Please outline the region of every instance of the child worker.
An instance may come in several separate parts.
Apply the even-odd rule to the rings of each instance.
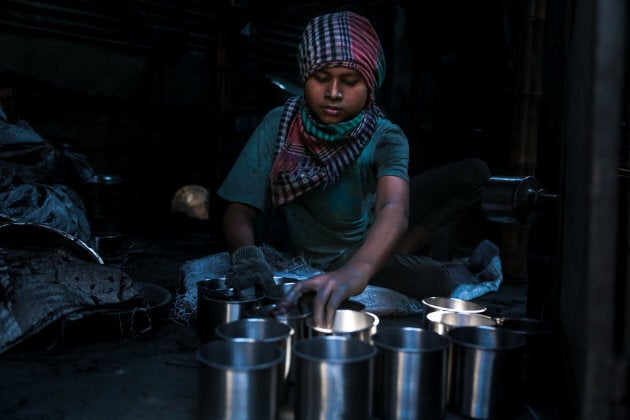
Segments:
[[[306,262],[324,273],[297,282],[279,305],[279,309],[293,307],[305,293],[313,293],[313,319],[316,325],[331,328],[337,308],[345,299],[362,293],[368,283],[392,289],[417,299],[427,296],[447,296],[457,286],[444,265],[427,256],[416,255],[429,241],[445,231],[465,212],[480,201],[482,187],[489,176],[487,165],[478,159],[467,159],[428,171],[408,180],[409,145],[402,129],[386,117],[375,101],[375,94],[385,76],[385,58],[377,33],[367,18],[346,10],[316,17],[307,24],[298,48],[298,64],[304,83],[302,96],[289,98],[283,106],[271,110],[256,128],[218,191],[218,195],[229,202],[223,221],[226,244],[231,254],[232,266],[226,277],[227,284],[238,291],[254,287],[266,289],[274,285],[272,268],[256,245],[254,217],[272,206],[283,208],[293,248]]]

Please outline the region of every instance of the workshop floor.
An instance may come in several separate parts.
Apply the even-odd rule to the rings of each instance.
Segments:
[[[197,418],[198,393],[195,351],[201,343],[193,323],[184,324],[168,318],[168,308],[154,314],[150,329],[131,338],[120,334],[116,320],[82,320],[75,325],[71,323],[62,330],[58,326],[50,328],[33,339],[0,355],[0,419],[165,419],[172,420]],[[149,233],[140,238],[131,236],[127,237],[124,245],[128,251],[125,259],[111,259],[111,263],[120,265],[136,281],[149,283],[165,287],[174,297],[180,287],[179,270],[185,261],[203,257],[219,251],[220,245],[208,231],[185,229],[181,232]],[[503,316],[525,316],[527,288],[525,284],[503,284],[499,290],[474,300],[487,306],[489,314]],[[420,326],[420,314],[398,318],[383,318],[380,325],[401,325]],[[530,407],[518,418],[557,418],[544,415],[541,408]],[[457,415],[449,413],[447,419],[459,419]]]

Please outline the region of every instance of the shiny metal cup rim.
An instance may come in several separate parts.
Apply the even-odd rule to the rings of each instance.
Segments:
[[[453,345],[480,350],[503,350],[517,350],[526,346],[527,340],[520,334],[498,326],[466,326],[454,328],[446,332],[446,336],[451,340]]]
[[[231,297],[221,298],[215,297],[211,297],[206,295],[201,298],[202,301],[207,302],[218,303],[230,305],[237,305],[242,304],[253,303],[258,302],[264,299],[264,295],[258,295],[250,299],[236,299]]]
[[[307,326],[315,331],[326,334],[343,334],[354,333],[368,330],[378,325],[380,321],[378,317],[374,314],[369,312],[344,309],[340,309],[335,312],[335,317],[332,328],[327,328],[316,326],[314,323],[314,318],[311,316],[307,318],[305,322]],[[356,319],[360,323],[351,329],[346,327],[349,323],[351,326]]]
[[[293,353],[295,357],[311,362],[333,364],[346,364],[360,362],[368,360],[376,356],[378,350],[374,346],[362,340],[352,337],[328,335],[308,338],[301,340],[293,345]],[[315,354],[315,350],[330,349],[337,350],[340,348],[347,349],[352,354],[348,355],[332,357],[328,353],[324,355],[319,354]]]
[[[213,368],[224,370],[230,370],[244,372],[256,371],[275,367],[283,363],[285,359],[285,352],[277,346],[271,343],[240,340],[231,341],[225,340],[214,340],[199,346],[196,352],[196,359],[201,364]],[[237,357],[233,359],[239,363],[229,363],[217,361],[209,358],[204,355],[210,350],[215,351],[221,354],[232,354],[236,353],[251,352],[259,357],[269,353],[271,357],[268,357],[261,361],[250,363],[243,363],[246,359],[242,357]],[[260,350],[266,346],[263,353]]]
[[[234,289],[227,286],[225,282],[225,278],[210,278],[197,282],[197,300],[207,302],[234,304],[245,304],[259,301],[265,298],[265,294],[256,290],[254,295],[250,297],[235,293]]]
[[[372,336],[373,345],[377,348],[391,351],[409,353],[425,353],[437,351],[442,351],[448,348],[450,344],[449,340],[442,335],[434,331],[416,327],[392,327],[380,330]]]
[[[453,327],[461,326],[461,321],[469,321],[479,323],[474,325],[485,325],[492,326],[497,325],[496,319],[487,315],[479,313],[469,313],[440,310],[432,312],[427,315],[427,319],[432,322]],[[471,326],[471,324],[467,324],[466,326]]]
[[[442,310],[454,312],[471,313],[480,313],[486,311],[486,307],[477,303],[461,299],[448,297],[437,297],[427,297],[422,300],[422,304],[435,310]]]
[[[253,308],[252,308],[245,313],[246,317],[251,318],[269,318],[279,320],[283,322],[288,321],[305,319],[307,317],[312,315],[312,311],[306,312],[300,312],[298,307],[293,308],[292,310],[286,313],[272,313],[277,308],[277,304],[273,303]]]
[[[220,338],[225,340],[240,341],[256,341],[272,343],[284,340],[288,340],[294,334],[294,330],[290,325],[273,318],[243,318],[232,321],[218,325],[215,329],[215,334]],[[275,329],[271,335],[264,335],[267,331],[248,329],[238,328],[245,325],[251,325],[255,327],[258,325],[270,325]],[[241,334],[243,332],[254,332],[251,335]]]

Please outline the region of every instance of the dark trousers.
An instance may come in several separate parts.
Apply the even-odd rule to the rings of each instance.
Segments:
[[[476,206],[480,206],[483,187],[490,176],[490,172],[486,164],[478,159],[471,158],[436,167],[415,176],[410,180],[410,224],[419,225],[438,236],[446,234],[470,211]],[[452,278],[446,266],[428,256],[397,254],[393,255],[381,270],[370,280],[370,284],[392,289],[419,300],[428,296],[448,296],[460,284]],[[349,250],[340,258],[334,261],[326,271],[341,267],[353,256],[359,246]]]

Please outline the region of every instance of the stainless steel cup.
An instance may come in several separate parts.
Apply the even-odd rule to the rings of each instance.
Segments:
[[[434,311],[427,315],[427,329],[437,332],[438,334],[445,335],[448,330],[459,327],[468,326],[496,326],[497,324],[496,320],[489,316],[478,313],[464,313],[445,311]]]
[[[291,282],[285,281],[277,284],[268,291],[266,292],[266,296],[267,300],[271,303],[276,303],[281,300],[282,300],[295,284],[295,281]]]
[[[248,318],[272,318],[284,323],[292,327],[294,331],[293,340],[295,342],[307,337],[305,322],[306,318],[312,315],[312,311],[303,312],[296,306],[289,311],[284,313],[280,313],[276,312],[276,304],[269,304],[263,306],[252,308],[247,311],[245,315]]]
[[[291,367],[292,356],[291,339],[293,335],[293,329],[288,325],[275,319],[269,318],[244,318],[216,326],[215,333],[218,338],[231,341],[247,341],[271,343],[275,345],[282,350],[285,355],[283,369],[280,373],[278,395],[278,403],[283,404],[288,398],[288,383],[287,381]]]
[[[408,419],[439,419],[444,417],[446,413],[447,366],[449,339],[432,331],[413,327],[391,327],[378,331],[373,337],[373,343],[378,351],[375,361],[375,391],[374,398],[376,418],[397,420]]]
[[[523,364],[523,353],[526,343],[525,338],[514,332],[499,327],[479,326],[465,326],[449,330],[446,334],[451,341],[449,379],[447,394],[447,405],[455,412],[464,416],[479,419],[505,419],[514,418],[523,408],[522,382]]]
[[[199,364],[198,380],[199,384],[198,407],[200,419],[235,419],[252,420],[277,418],[278,408],[278,382],[284,361],[285,354],[278,347],[271,343],[238,341],[215,340],[201,345],[196,352],[196,357]]]
[[[477,303],[460,299],[448,297],[427,297],[422,299],[423,313],[423,327],[428,327],[427,317],[431,312],[438,311],[445,311],[463,313],[481,313],[486,311],[486,307]]]
[[[225,323],[244,318],[245,312],[249,309],[259,305],[264,298],[264,294],[260,293],[250,297],[243,297],[234,293],[233,289],[229,288],[225,285],[225,279],[209,279],[198,282],[197,287],[196,326],[198,336],[204,343],[217,337],[214,334],[217,326]]]
[[[332,328],[325,328],[316,325],[312,316],[308,317],[305,322],[309,337],[332,335],[356,338],[366,342],[371,343],[372,334],[376,333],[379,322],[379,318],[375,314],[363,311],[358,311],[342,309],[336,311]]]
[[[293,334],[293,329],[288,325],[275,319],[269,318],[245,318],[222,324],[216,327],[215,332],[218,337],[225,340],[240,341],[244,340],[265,342],[274,344],[284,352],[287,356],[284,378],[288,376],[290,366],[291,348],[291,338]]]
[[[560,346],[554,325],[546,321],[531,318],[513,317],[502,317],[497,319],[499,327],[508,329],[526,338],[526,345],[524,355],[524,369],[523,378],[525,395],[532,397],[548,395],[559,385],[559,367],[561,363]]]
[[[299,307],[296,306],[289,311],[281,314],[275,312],[276,306],[274,303],[260,307],[252,308],[245,314],[247,318],[272,318],[284,323],[293,328],[293,333],[290,339],[290,349],[298,341],[307,338],[305,321],[308,316],[312,315],[312,312],[302,312]],[[292,361],[290,361],[289,382],[293,383],[295,380],[294,370]]]
[[[356,338],[339,336],[320,336],[304,339],[294,345],[294,359],[296,374],[294,412],[296,420],[342,419],[352,419],[363,420],[372,418],[372,394],[374,387],[373,361],[377,351],[375,347]]]

